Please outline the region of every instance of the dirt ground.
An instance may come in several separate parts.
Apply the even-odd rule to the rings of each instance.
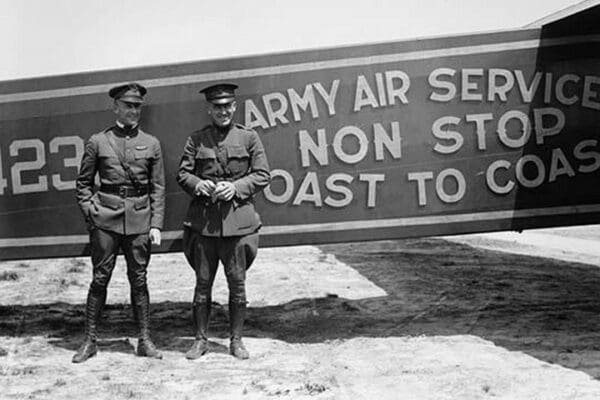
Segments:
[[[188,362],[183,355],[193,341],[190,314],[194,276],[181,254],[153,255],[149,275],[154,338],[165,359],[151,360],[134,356],[136,331],[132,321],[125,267],[121,259],[109,287],[109,297],[100,328],[100,354],[81,365],[71,364],[71,356],[83,338],[84,301],[92,270],[87,258],[0,262],[0,399],[461,399],[600,399],[600,226],[558,229],[377,242],[262,249],[248,276],[249,307],[245,342],[252,358],[243,362],[228,355],[227,290],[221,271],[214,290],[215,305],[210,330],[212,351],[200,360]]]

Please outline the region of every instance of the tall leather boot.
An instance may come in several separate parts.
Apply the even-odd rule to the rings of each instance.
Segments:
[[[102,290],[90,288],[87,299],[86,306],[86,338],[84,342],[76,352],[72,359],[72,363],[80,363],[85,361],[97,354],[97,326],[104,304],[106,296],[106,290]]]
[[[230,330],[230,354],[239,359],[249,359],[249,353],[246,349],[242,341],[242,335],[244,320],[245,320],[246,306],[245,302],[242,303],[229,301],[229,308]]]
[[[139,335],[137,351],[137,355],[139,356],[162,359],[162,354],[157,349],[150,337],[149,320],[149,297],[147,288],[136,289],[132,296],[134,319],[138,325],[139,329]]]
[[[195,332],[195,340],[191,348],[186,354],[186,358],[192,360],[198,359],[208,352],[209,348],[208,339],[208,326],[210,317],[211,305],[211,300],[206,300],[208,301],[193,304],[192,314]]]

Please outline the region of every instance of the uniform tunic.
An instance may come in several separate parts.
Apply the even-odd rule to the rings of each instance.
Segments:
[[[262,223],[254,208],[253,196],[267,185],[270,180],[269,166],[263,146],[257,132],[236,124],[224,132],[211,125],[192,133],[185,145],[178,172],[177,181],[192,198],[184,224],[185,228],[183,242],[185,256],[196,273],[195,304],[211,304],[211,291],[219,261],[223,263],[229,289],[229,304],[246,304],[245,282],[246,271],[252,263],[256,255],[258,246],[258,230]],[[226,181],[233,183],[236,193],[230,201],[217,200],[207,196],[195,194],[195,188],[201,179],[215,182]]]
[[[263,146],[257,133],[240,125],[236,124],[225,134],[220,133],[216,127],[209,125],[198,131],[193,132],[186,142],[178,171],[177,180],[181,187],[193,197],[183,225],[204,236],[221,237],[246,235],[257,231],[261,224],[260,219],[254,208],[253,196],[267,185],[270,180],[269,166]],[[231,201],[214,201],[208,196],[194,196],[195,187],[202,179],[216,182],[225,181],[232,182],[237,192]]]
[[[92,135],[86,145],[76,185],[76,195],[81,210],[86,220],[94,226],[106,230],[125,235],[147,233],[151,227],[161,229],[163,228],[165,202],[165,186],[164,169],[160,143],[155,137],[144,132],[138,128],[128,131],[116,126],[105,131]],[[141,196],[129,197],[122,197],[117,194],[107,193],[101,191],[93,192],[95,174],[98,173],[101,185],[133,185],[108,140],[109,134],[130,165],[132,171],[142,185],[148,185],[149,193]]]
[[[163,229],[165,198],[165,185],[163,161],[160,144],[156,138],[138,128],[128,129],[115,126],[91,136],[86,145],[76,185],[76,195],[78,203],[90,230],[90,242],[92,262],[94,268],[91,291],[103,294],[110,280],[118,252],[122,249],[127,262],[128,276],[131,287],[135,291],[147,292],[146,271],[150,257],[151,247],[148,234],[151,228]],[[130,196],[102,190],[103,188],[124,186],[131,188],[135,186],[121,164],[110,142],[110,137],[116,147],[124,156],[139,185],[144,188],[143,192]],[[94,193],[93,189],[96,173],[100,179],[100,189]]]

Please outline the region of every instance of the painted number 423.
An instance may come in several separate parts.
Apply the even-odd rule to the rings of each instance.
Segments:
[[[35,159],[31,161],[23,161],[15,162],[10,168],[10,174],[12,185],[12,194],[18,194],[31,193],[48,191],[48,178],[50,178],[53,187],[57,190],[71,190],[75,188],[75,180],[62,180],[60,173],[55,173],[48,176],[40,174],[31,182],[23,183],[23,172],[30,171],[40,171],[46,164],[46,155],[44,142],[39,139],[14,140],[9,147],[9,155],[16,158],[23,149],[34,149],[35,153]],[[49,143],[49,153],[53,154],[59,152],[60,147],[72,146],[75,150],[75,156],[62,159],[62,167],[66,168],[73,167],[77,168],[83,154],[84,144],[82,139],[78,136],[63,136],[53,138]],[[0,150],[0,195],[3,195],[8,186],[8,181],[3,172],[2,163],[2,154]]]

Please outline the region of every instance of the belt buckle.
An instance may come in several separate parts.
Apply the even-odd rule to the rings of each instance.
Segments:
[[[127,197],[127,187],[123,186],[119,186],[119,188],[118,192],[119,196],[123,198]]]

